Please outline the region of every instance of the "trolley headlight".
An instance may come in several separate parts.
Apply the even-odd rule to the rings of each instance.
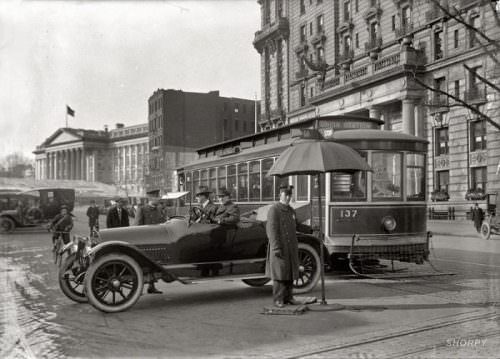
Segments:
[[[393,232],[396,228],[397,224],[395,219],[391,216],[385,216],[382,220],[382,225],[385,231],[389,232],[389,233]]]

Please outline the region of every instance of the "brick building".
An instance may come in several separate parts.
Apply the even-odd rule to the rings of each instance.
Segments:
[[[261,94],[262,102],[259,128],[263,130],[319,115],[363,115],[384,120],[383,129],[408,133],[428,139],[430,144],[427,158],[428,200],[432,199],[431,193],[440,190],[449,194],[449,201],[466,207],[465,196],[468,191],[480,188],[487,192],[500,190],[500,183],[497,170],[500,156],[500,142],[499,127],[487,121],[444,95],[423,88],[418,82],[423,82],[433,88],[443,90],[475,106],[500,125],[498,113],[500,93],[483,83],[462,66],[467,65],[474,72],[499,85],[500,70],[488,53],[495,48],[465,26],[447,14],[432,0],[258,0],[261,10],[261,29],[255,33],[254,45],[261,56]],[[482,30],[491,38],[498,41],[500,37],[500,29],[495,20],[495,6],[491,6],[490,1],[472,0],[440,0],[439,4],[454,14],[460,14],[467,23]]]
[[[204,146],[252,133],[255,129],[255,101],[238,98],[221,97],[218,90],[205,93],[184,92],[180,90],[164,89],[159,89],[152,94],[148,101],[149,146],[151,150],[149,160],[149,174],[146,178],[147,192],[160,193],[176,189],[175,169],[189,162],[195,158],[195,150]]]
[[[70,128],[60,128],[35,149],[35,179],[40,180],[50,179],[59,180],[81,180],[114,184],[132,195],[142,195],[144,191],[144,177],[148,169],[143,164],[148,162],[148,125],[144,124],[126,127],[122,124],[117,124],[115,129],[102,131]]]

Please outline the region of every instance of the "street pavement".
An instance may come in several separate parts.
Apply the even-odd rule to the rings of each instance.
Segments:
[[[433,231],[431,264],[435,267],[401,264],[414,273],[434,272],[454,274],[400,279],[383,279],[357,278],[346,272],[329,273],[326,282],[326,297],[329,304],[342,304],[344,309],[330,312],[319,305],[311,305],[309,311],[302,315],[262,315],[263,307],[271,303],[271,285],[253,289],[238,281],[216,281],[190,285],[159,283],[162,295],[144,295],[132,309],[124,313],[104,314],[87,304],[77,304],[66,298],[59,289],[50,250],[50,234],[42,231],[28,231],[0,237],[0,270],[0,358],[125,357],[220,358],[497,358],[500,341],[499,309],[500,297],[499,269],[500,265],[499,237],[484,242],[475,232],[471,222],[451,223],[429,221],[429,229]],[[75,233],[87,233],[86,221],[81,210],[76,210]],[[310,295],[320,296],[319,286]]]

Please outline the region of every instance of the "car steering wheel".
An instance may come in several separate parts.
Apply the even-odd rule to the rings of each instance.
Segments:
[[[189,224],[194,223],[201,219],[202,215],[203,214],[201,209],[198,207],[191,207],[189,213]]]

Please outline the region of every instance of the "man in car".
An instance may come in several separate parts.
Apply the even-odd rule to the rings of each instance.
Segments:
[[[121,197],[117,202],[115,206],[111,207],[108,211],[106,220],[107,228],[125,227],[129,227],[129,216],[127,211],[124,207],[126,201]]]
[[[238,206],[231,201],[231,193],[227,189],[223,188],[219,192],[219,196],[221,203],[217,208],[214,219],[215,223],[225,225],[235,225],[239,222],[240,218],[240,212]]]
[[[196,197],[200,206],[200,213],[199,217],[195,219],[195,222],[202,223],[214,223],[214,220],[217,209],[217,207],[210,199],[210,195],[212,192],[205,186],[201,186],[196,194]]]
[[[96,204],[95,200],[90,200],[90,205],[87,210],[86,214],[89,220],[90,235],[93,236],[95,232],[98,232],[99,228],[99,209]]]
[[[296,236],[296,222],[295,211],[289,204],[292,197],[293,186],[280,186],[280,197],[279,202],[271,206],[267,215],[266,232],[269,239],[269,244],[266,263],[266,276],[273,280],[273,299],[275,307],[282,308],[288,304],[296,305],[300,303],[292,297],[293,281],[297,279],[299,273],[298,242]]]

